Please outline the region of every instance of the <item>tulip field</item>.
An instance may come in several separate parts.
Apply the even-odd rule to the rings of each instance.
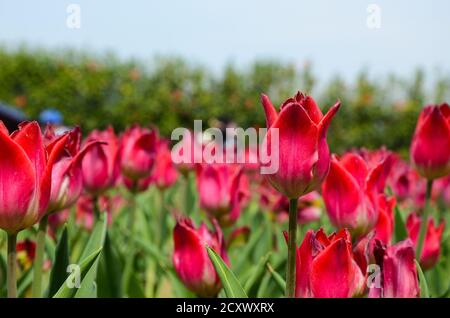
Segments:
[[[318,106],[313,97],[299,92],[278,107],[262,92],[254,92],[261,97],[261,104],[257,111],[265,114],[265,131],[258,143],[242,148],[212,139],[187,127],[177,140],[160,134],[157,121],[146,126],[135,124],[122,131],[116,131],[111,127],[103,130],[83,131],[77,127],[62,131],[53,125],[41,126],[35,121],[22,122],[15,130],[0,124],[0,297],[46,298],[101,297],[115,298],[206,297],[275,298],[286,297],[309,298],[429,298],[450,297],[450,232],[448,228],[450,209],[450,108],[448,104],[425,105],[418,117],[407,156],[382,147],[377,149],[353,148],[339,154],[327,144],[327,139],[334,134],[333,123],[345,106],[337,95],[335,104]],[[237,154],[241,149],[243,161],[208,160],[226,152]]]

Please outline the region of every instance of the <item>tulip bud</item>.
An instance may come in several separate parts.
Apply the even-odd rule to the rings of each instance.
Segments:
[[[328,126],[339,108],[340,102],[336,103],[324,117],[313,99],[298,92],[296,96],[287,100],[282,105],[278,114],[267,95],[262,95],[262,103],[264,108],[268,130],[263,143],[262,149],[273,158],[274,156],[278,157],[278,169],[273,173],[265,175],[274,188],[289,198],[294,199],[314,190],[319,186],[327,174],[330,166],[330,156],[326,138]],[[272,138],[272,134],[278,134],[278,140]],[[260,162],[262,167],[267,167],[267,163]]]
[[[437,262],[439,258],[441,249],[441,241],[445,226],[445,221],[438,225],[440,226],[435,226],[433,218],[428,219],[428,226],[426,232],[425,240],[420,259],[421,266],[424,270],[432,268]],[[411,213],[408,218],[406,224],[409,236],[413,242],[416,248],[420,229],[421,218],[414,213]]]
[[[410,153],[412,162],[419,173],[426,178],[430,180],[445,176],[450,173],[450,107],[447,103],[439,106],[435,105],[425,107],[420,114],[412,141]]]
[[[173,185],[177,180],[178,176],[178,172],[175,166],[172,161],[171,157],[171,153],[168,145],[168,141],[162,140],[158,143],[155,164],[153,171],[151,175],[151,181],[160,189],[166,189]]]
[[[93,141],[105,142],[101,144],[98,143],[92,146],[92,149],[85,154],[81,164],[84,188],[91,194],[97,196],[101,194],[110,188],[115,184],[119,173],[118,158],[118,140],[113,130],[110,126],[107,130],[103,131],[93,130],[85,141],[86,146]]]
[[[157,140],[157,132],[153,129],[151,130],[134,125],[126,130],[121,139],[120,154],[120,163],[122,174],[134,181],[144,178],[149,176],[152,170],[156,154]]]
[[[301,245],[297,251],[296,274],[296,288],[295,293],[296,297],[335,298],[346,298],[360,295],[364,291],[365,275],[357,263],[353,254],[350,233],[345,229],[327,236],[324,231],[321,229],[316,232],[309,230],[306,234]]]
[[[417,269],[414,261],[415,257],[414,249],[411,240],[407,239],[387,248],[384,247],[381,242],[377,240],[375,244],[374,254],[377,262],[381,270],[381,279],[373,281],[381,284],[376,287],[376,283],[369,287],[369,298],[413,298],[418,296],[420,292],[419,287]]]
[[[379,214],[378,203],[378,192],[384,187],[384,183],[387,176],[385,172],[385,166],[387,159],[370,169],[365,161],[358,155],[353,153],[348,153],[339,160],[335,157],[332,159],[330,171],[322,186],[322,192],[328,215],[332,223],[338,228],[349,228],[352,233],[355,237],[359,237],[370,232],[374,227],[378,219]]]
[[[217,224],[215,224],[216,232],[211,232],[204,223],[197,230],[190,219],[179,219],[173,231],[174,244],[173,265],[179,277],[186,287],[201,297],[216,297],[221,288],[221,283],[219,278],[209,257],[205,247],[207,245],[216,251],[226,263],[229,263],[224,244],[223,235]]]
[[[10,234],[14,234],[37,223],[46,212],[50,197],[52,169],[54,162],[61,156],[67,136],[62,138],[49,149],[45,148],[40,127],[37,122],[29,122],[20,124],[19,129],[10,135],[4,125],[0,121],[0,199],[0,227]]]
[[[248,181],[241,168],[230,164],[205,164],[197,166],[197,186],[200,199],[200,206],[208,212],[210,216],[218,219],[221,225],[230,225],[238,219],[243,205],[249,196]]]

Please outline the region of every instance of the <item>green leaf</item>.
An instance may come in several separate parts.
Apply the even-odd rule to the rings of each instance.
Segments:
[[[394,232],[395,236],[395,242],[398,242],[404,240],[408,237],[408,235],[404,221],[398,206],[395,206],[395,228]]]
[[[250,297],[254,297],[257,295],[258,287],[259,286],[264,275],[266,271],[266,265],[268,261],[271,254],[271,251],[264,256],[262,257],[261,258],[257,265],[252,271],[249,278],[247,280],[244,285],[244,289],[246,292]]]
[[[33,280],[33,274],[32,267],[31,267],[23,273],[17,282],[17,293],[19,297],[25,297],[25,294],[31,285]]]
[[[267,265],[266,265],[268,270],[271,274],[274,280],[281,291],[284,295],[284,293],[286,289],[286,283],[282,276],[277,272],[272,267],[268,262]]]
[[[84,283],[84,279],[89,271],[90,271],[94,264],[96,264],[100,255],[102,248],[101,248],[96,251],[90,255],[86,257],[80,265],[80,270],[79,272],[81,285],[82,287]],[[52,298],[73,298],[79,289],[75,288],[71,288],[73,278],[71,274],[64,282],[61,286],[58,291]]]
[[[107,229],[107,214],[102,212],[96,224],[88,242],[82,254],[80,259],[83,260],[85,256],[100,248],[103,248],[105,240]],[[86,274],[86,277],[84,278],[80,288],[77,291],[75,297],[80,298],[93,298],[97,297],[97,289],[96,285],[97,271],[99,259],[98,261],[97,259],[93,265]]]
[[[415,261],[418,273],[419,278],[420,290],[420,297],[423,298],[430,298],[428,285],[424,274],[419,263],[418,263],[416,259]]]
[[[50,275],[50,280],[49,284],[48,295],[54,295],[67,278],[68,274],[67,272],[67,268],[70,263],[69,258],[68,233],[67,225],[65,223],[63,230],[59,239],[56,247],[54,259],[54,263]]]
[[[234,274],[227,266],[220,256],[212,249],[210,247],[206,246],[207,251],[210,258],[221,280],[223,287],[228,298],[246,298],[248,297],[241,285]]]
[[[121,280],[123,269],[122,262],[111,240],[109,232],[106,235],[104,248],[102,256],[100,260],[98,276],[98,287],[99,297],[118,298],[122,297],[121,286]]]
[[[95,251],[102,247],[103,247],[106,235],[107,223],[107,213],[100,213],[100,217],[96,223],[88,242],[85,247],[78,261],[83,261],[86,257],[90,255]]]

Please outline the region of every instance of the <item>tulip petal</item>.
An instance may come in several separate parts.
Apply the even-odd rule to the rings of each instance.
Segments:
[[[308,96],[306,96],[301,103],[303,107],[307,112],[312,121],[317,125],[319,124],[323,117],[323,115],[320,109],[312,97]]]
[[[314,296],[318,298],[337,298],[350,297],[353,290],[354,275],[352,266],[354,262],[351,255],[348,244],[344,239],[339,239],[335,241],[314,259],[311,265],[311,272],[310,277],[311,289]]]
[[[361,188],[365,188],[366,178],[368,174],[368,170],[367,165],[363,158],[356,154],[352,153],[346,153],[340,161],[341,165],[353,176],[358,183]]]
[[[263,94],[261,94],[261,100],[264,110],[266,118],[266,122],[267,128],[270,128],[272,125],[276,120],[278,116],[277,112],[275,108],[267,95]]]
[[[356,181],[350,173],[346,171],[336,159],[331,160],[331,166],[330,171],[322,186],[323,197],[331,222],[337,226],[344,227],[355,228],[357,224],[358,209],[363,199],[363,195]]]
[[[314,167],[314,174],[318,184],[320,184],[329,172],[330,164],[330,154],[328,145],[326,140],[328,128],[331,120],[337,112],[340,106],[340,102],[337,102],[326,114],[321,120],[318,125],[319,129],[318,136],[318,159],[316,164]]]
[[[313,260],[313,248],[315,239],[313,230],[308,230],[305,236],[301,245],[297,250],[296,275],[296,283],[295,296],[299,298],[307,298],[312,297],[309,279],[310,275],[311,264]]]
[[[9,233],[16,233],[23,229],[23,222],[35,193],[36,187],[36,182],[35,173],[31,162],[25,151],[6,134],[0,128],[0,222],[0,227]],[[27,224],[28,226],[33,224]]]

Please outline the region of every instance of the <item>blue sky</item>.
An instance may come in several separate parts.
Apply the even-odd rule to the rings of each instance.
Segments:
[[[411,74],[418,65],[432,72],[450,72],[450,23],[447,16],[450,11],[450,1],[440,0],[424,1],[388,0],[382,1],[348,0],[344,1],[326,0],[307,1],[289,0],[268,1],[264,0],[230,0],[224,1],[202,0],[153,0],[149,1],[129,0],[74,0],[70,1],[54,0],[27,1],[21,0],[0,0],[0,44],[13,47],[24,43],[32,47],[59,48],[75,48],[100,53],[111,51],[123,58],[135,57],[144,60],[156,54],[168,54],[182,56],[219,72],[228,61],[243,67],[257,58],[278,59],[295,63],[300,66],[307,60],[312,62],[316,73],[323,80],[337,73],[347,78],[353,77],[363,66],[373,74],[386,74],[391,72],[403,75]],[[66,7],[71,3],[79,4],[81,9],[81,29],[69,29],[66,25]],[[367,27],[367,6],[376,3],[381,9],[381,29],[371,29]]]

